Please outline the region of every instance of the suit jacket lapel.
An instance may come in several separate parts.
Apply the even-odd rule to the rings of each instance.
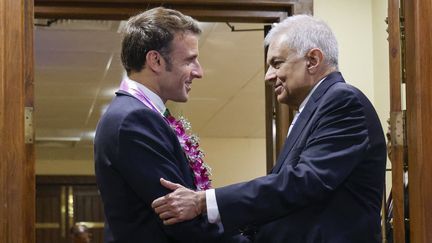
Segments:
[[[284,147],[279,156],[276,164],[272,171],[272,173],[278,173],[284,163],[285,159],[293,147],[299,137],[314,111],[316,107],[316,104],[314,103],[312,108],[309,104],[311,102],[308,102],[304,109],[299,115],[296,122],[289,135],[285,141]]]
[[[340,73],[341,72],[333,72],[327,76],[325,80],[319,85],[310,98],[302,112],[300,114],[295,124],[286,140],[283,148],[277,160],[276,164],[270,173],[278,173],[284,164],[289,153],[292,149],[306,125],[309,122],[312,115],[315,111],[318,105],[318,101],[331,85],[335,83],[340,81],[344,81]]]

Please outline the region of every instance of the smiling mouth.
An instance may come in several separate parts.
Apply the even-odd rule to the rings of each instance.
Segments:
[[[275,84],[274,90],[276,95],[280,94],[281,92],[282,94],[283,88],[282,84],[277,84],[276,86]]]

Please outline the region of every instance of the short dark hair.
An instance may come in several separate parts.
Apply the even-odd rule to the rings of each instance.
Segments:
[[[132,71],[140,72],[144,67],[146,56],[149,51],[154,50],[159,52],[168,64],[170,68],[170,60],[169,55],[171,51],[170,47],[176,33],[182,33],[189,32],[198,35],[202,32],[198,25],[197,21],[189,16],[184,15],[178,11],[161,7],[157,7],[146,11],[130,18],[123,30],[123,36],[121,56],[122,63],[128,74]]]

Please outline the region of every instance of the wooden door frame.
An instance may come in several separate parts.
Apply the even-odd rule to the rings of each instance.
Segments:
[[[34,77],[33,68],[33,1],[25,0],[1,0],[0,5],[0,242],[11,242],[15,243],[34,242],[35,234],[34,228],[35,216],[35,190],[34,147],[32,143],[34,139],[31,123],[31,112],[33,105],[33,81]],[[28,125],[25,130],[25,120]]]
[[[100,19],[123,20],[144,10],[150,8],[160,6],[176,9],[201,21],[220,22],[260,22],[269,23],[276,22],[288,15],[299,13],[312,13],[313,0],[287,0],[283,1],[277,0],[203,0],[199,1],[187,0],[35,0],[35,18],[58,18],[81,19]]]
[[[34,197],[35,193],[34,160],[34,149],[32,143],[26,143],[24,123],[26,107],[33,108],[33,12],[37,18],[113,19],[122,19],[148,7],[163,5],[176,8],[203,21],[260,22],[276,22],[287,15],[308,12],[312,13],[312,0],[294,0],[288,1],[266,0],[203,0],[198,4],[191,0],[151,1],[133,0],[36,0],[2,0],[0,4],[0,193],[0,242],[34,242],[34,224],[35,218]],[[427,28],[432,19],[430,4],[417,0],[405,1],[407,50],[406,54],[407,70],[407,140],[409,163],[410,212],[411,220],[410,236],[412,242],[425,242],[432,237],[432,197],[431,177],[432,171],[432,140],[432,133],[430,124],[432,124],[431,100],[432,92],[430,79],[432,70],[431,57],[431,31]],[[28,139],[34,139],[34,133],[27,129]],[[284,129],[280,126],[279,131]]]
[[[202,21],[257,22],[268,23],[277,22],[289,15],[301,13],[312,13],[313,0],[202,0],[198,2],[190,0],[173,0],[169,1],[151,0],[8,0],[1,0],[0,6],[0,176],[0,242],[8,242],[31,243],[35,241],[35,178],[34,133],[31,122],[34,97],[33,36],[33,17],[40,18],[104,19],[124,19],[147,8],[161,5],[177,9]],[[277,128],[277,133],[284,133],[288,126],[288,120],[283,120],[285,116],[280,116],[284,124]],[[27,126],[23,125],[25,120],[30,121]],[[272,120],[274,112],[268,112]]]
[[[394,205],[393,210],[394,243],[404,243],[407,235],[410,242],[429,242],[432,237],[432,179],[432,148],[432,84],[431,80],[432,74],[432,48],[430,44],[432,37],[429,24],[432,20],[432,6],[427,2],[415,0],[389,0],[389,35],[390,73],[390,94],[392,142],[391,154],[393,187],[392,192]],[[405,201],[404,179],[405,163],[407,161],[408,181],[408,202]],[[402,108],[402,80],[405,84],[406,102],[406,120]],[[408,203],[409,217],[407,222],[404,213],[406,203]],[[403,124],[402,129],[398,129],[397,123]]]
[[[390,112],[391,142],[391,153],[390,157],[392,172],[391,194],[393,207],[392,211],[393,242],[397,243],[401,243],[405,242],[406,233],[405,228],[405,199],[404,174],[404,167],[406,146],[404,139],[396,139],[398,135],[395,128],[397,123],[403,121],[402,99],[401,95],[402,79],[402,74],[401,70],[402,64],[402,47],[400,21],[401,17],[400,4],[400,0],[388,0],[388,29],[389,35],[388,39],[389,43],[389,54],[390,98]]]
[[[408,160],[408,178],[410,229],[410,242],[429,242],[432,238],[432,144],[432,48],[431,44],[432,38],[432,33],[430,29],[430,24],[432,20],[432,8],[430,1],[410,0],[403,1],[404,9],[406,48],[405,56],[406,70],[406,100]]]

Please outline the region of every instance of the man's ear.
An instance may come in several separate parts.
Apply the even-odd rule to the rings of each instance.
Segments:
[[[164,61],[160,53],[154,50],[150,50],[146,55],[146,63],[145,65],[151,70],[156,73],[162,72],[160,71],[164,69],[163,65],[164,66],[165,65]]]
[[[318,69],[319,66],[321,66],[324,60],[324,56],[322,51],[318,48],[313,48],[306,54],[307,64],[306,62],[307,69],[311,74],[315,73]]]

